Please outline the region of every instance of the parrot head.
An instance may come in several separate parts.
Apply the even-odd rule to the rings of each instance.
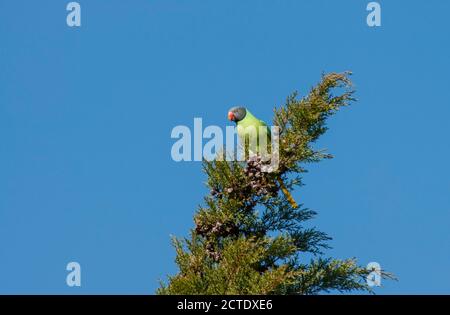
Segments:
[[[245,118],[247,112],[245,108],[243,107],[232,107],[228,112],[228,119],[237,123]]]

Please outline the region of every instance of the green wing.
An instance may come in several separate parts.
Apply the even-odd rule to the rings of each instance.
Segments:
[[[265,122],[259,119],[254,116],[247,110],[245,118],[237,123],[237,132],[240,139],[242,143],[249,143],[250,136],[252,132],[252,130],[256,131],[257,135],[257,150],[259,150],[260,139],[265,136],[266,140],[266,145],[270,144],[271,136],[270,129]],[[266,128],[259,128],[264,127]]]

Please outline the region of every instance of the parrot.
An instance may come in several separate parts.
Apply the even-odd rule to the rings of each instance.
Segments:
[[[254,127],[254,129],[257,133],[257,151],[258,151],[260,140],[263,136],[267,138],[266,144],[271,143],[271,134],[270,129],[267,124],[263,121],[255,117],[247,108],[239,106],[229,108],[228,115],[228,119],[236,123],[237,129],[237,133],[242,143],[245,143],[245,140],[249,138],[248,127]],[[298,208],[298,206],[294,199],[283,183],[282,179],[278,176],[277,180],[279,184],[282,191],[293,208]]]

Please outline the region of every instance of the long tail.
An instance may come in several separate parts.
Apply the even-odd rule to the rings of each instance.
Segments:
[[[298,208],[298,205],[294,199],[291,194],[287,189],[284,184],[281,178],[277,178],[279,184],[282,191],[291,205],[294,209]]]

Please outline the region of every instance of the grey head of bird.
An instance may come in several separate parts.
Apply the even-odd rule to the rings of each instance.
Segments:
[[[237,123],[245,118],[247,111],[245,107],[237,106],[236,107],[232,107],[228,112],[228,119]]]

